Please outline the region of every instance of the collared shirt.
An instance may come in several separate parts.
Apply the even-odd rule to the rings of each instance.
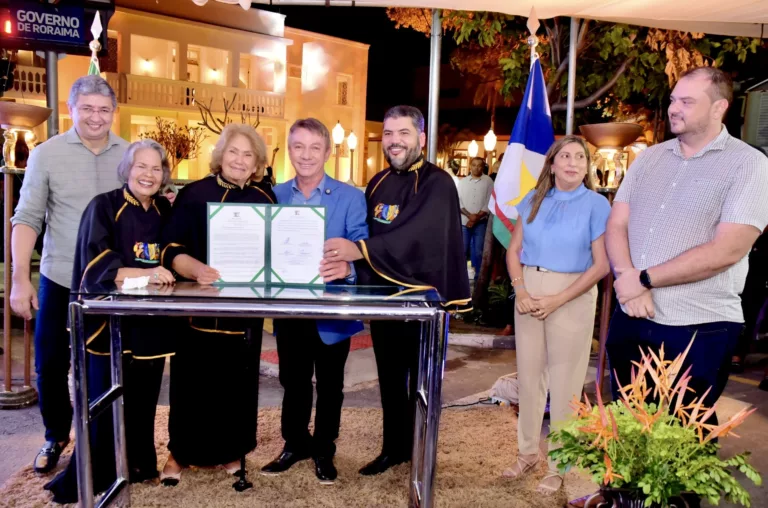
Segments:
[[[489,176],[482,174],[479,179],[470,175],[462,179],[458,185],[458,190],[461,208],[466,210],[471,213],[475,214],[481,211],[489,212],[488,206],[494,183]],[[469,218],[462,214],[462,225],[467,225]]]
[[[296,205],[305,205],[320,206],[323,193],[325,189],[327,178],[327,174],[324,174],[318,185],[310,194],[309,198],[306,198],[302,192],[298,187],[296,177],[291,182],[291,204]]]
[[[23,224],[29,226],[39,234],[44,220],[47,224],[40,273],[59,285],[70,288],[77,235],[82,214],[89,203],[96,195],[122,187],[117,175],[117,168],[129,143],[110,132],[106,148],[97,155],[84,146],[73,126],[67,132],[57,135],[41,144],[31,151],[20,194],[20,199],[12,221],[12,225]]]
[[[593,266],[592,243],[604,234],[610,210],[610,204],[605,197],[588,189],[583,184],[573,191],[563,191],[553,188],[544,198],[533,222],[527,222],[530,216],[535,189],[529,192],[517,206],[520,221],[523,225],[523,243],[520,261],[523,265],[537,266],[561,273],[581,273]]]
[[[755,149],[728,134],[724,126],[716,138],[692,157],[684,158],[678,138],[643,150],[629,170],[614,200],[630,204],[628,235],[632,264],[639,270],[647,269],[664,263],[691,249],[711,241],[720,222],[750,225],[761,231],[768,225],[768,159]],[[654,321],[667,325],[682,326],[722,321],[744,322],[739,294],[744,288],[748,267],[747,255],[739,262],[713,277],[692,283],[652,289],[656,315]]]

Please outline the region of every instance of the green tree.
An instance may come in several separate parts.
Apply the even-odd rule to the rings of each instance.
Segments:
[[[597,105],[605,116],[621,116],[645,107],[648,118],[657,110],[680,74],[693,66],[708,65],[721,66],[728,60],[744,64],[749,55],[767,47],[757,38],[708,36],[700,33],[682,32],[581,19],[578,26],[576,98],[575,105],[577,110]],[[529,32],[525,25],[526,18],[491,12],[447,11],[443,11],[442,22],[444,31],[455,39],[458,47],[450,60],[455,69],[469,77],[468,86],[476,87],[475,104],[484,104],[489,110],[501,103],[510,104],[524,89],[530,64]],[[554,18],[542,21],[537,49],[544,71],[552,112],[564,111],[566,107],[570,18]],[[386,13],[398,26],[414,29],[429,35],[431,15],[428,9],[389,8]]]

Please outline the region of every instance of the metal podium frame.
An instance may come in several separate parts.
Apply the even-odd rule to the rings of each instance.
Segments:
[[[438,432],[441,404],[442,381],[445,367],[448,335],[449,314],[438,305],[418,302],[366,303],[342,305],[337,302],[324,304],[296,301],[266,302],[262,300],[221,301],[215,298],[192,301],[181,298],[133,299],[110,296],[104,299],[82,300],[70,302],[70,332],[75,392],[74,410],[79,506],[84,508],[105,507],[116,501],[122,506],[130,506],[130,496],[123,407],[122,364],[121,355],[122,347],[120,320],[122,316],[145,316],[269,318],[408,320],[421,321],[421,329],[412,461],[409,488],[409,506],[414,508],[433,507]],[[112,387],[94,402],[88,403],[84,315],[110,316],[110,338]],[[117,479],[97,502],[94,498],[89,435],[89,423],[110,406],[113,412],[114,437]]]

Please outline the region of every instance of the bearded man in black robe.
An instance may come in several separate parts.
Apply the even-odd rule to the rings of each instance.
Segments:
[[[382,142],[384,155],[390,166],[372,178],[366,190],[367,216],[370,238],[353,243],[341,238],[328,239],[324,248],[326,260],[356,262],[359,284],[392,285],[409,289],[437,289],[445,307],[458,310],[468,310],[470,295],[466,262],[464,257],[459,200],[455,184],[448,173],[425,160],[422,151],[426,141],[423,116],[418,109],[408,106],[395,106],[385,113]],[[371,331],[378,372],[383,414],[383,446],[379,456],[359,471],[364,475],[380,474],[393,466],[411,460],[420,331],[420,322],[372,321]]]

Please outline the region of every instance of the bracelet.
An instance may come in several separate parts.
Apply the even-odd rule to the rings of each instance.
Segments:
[[[516,277],[511,280],[511,285],[514,286],[515,286],[515,283],[518,282],[523,281],[523,277],[521,275],[520,277]]]

